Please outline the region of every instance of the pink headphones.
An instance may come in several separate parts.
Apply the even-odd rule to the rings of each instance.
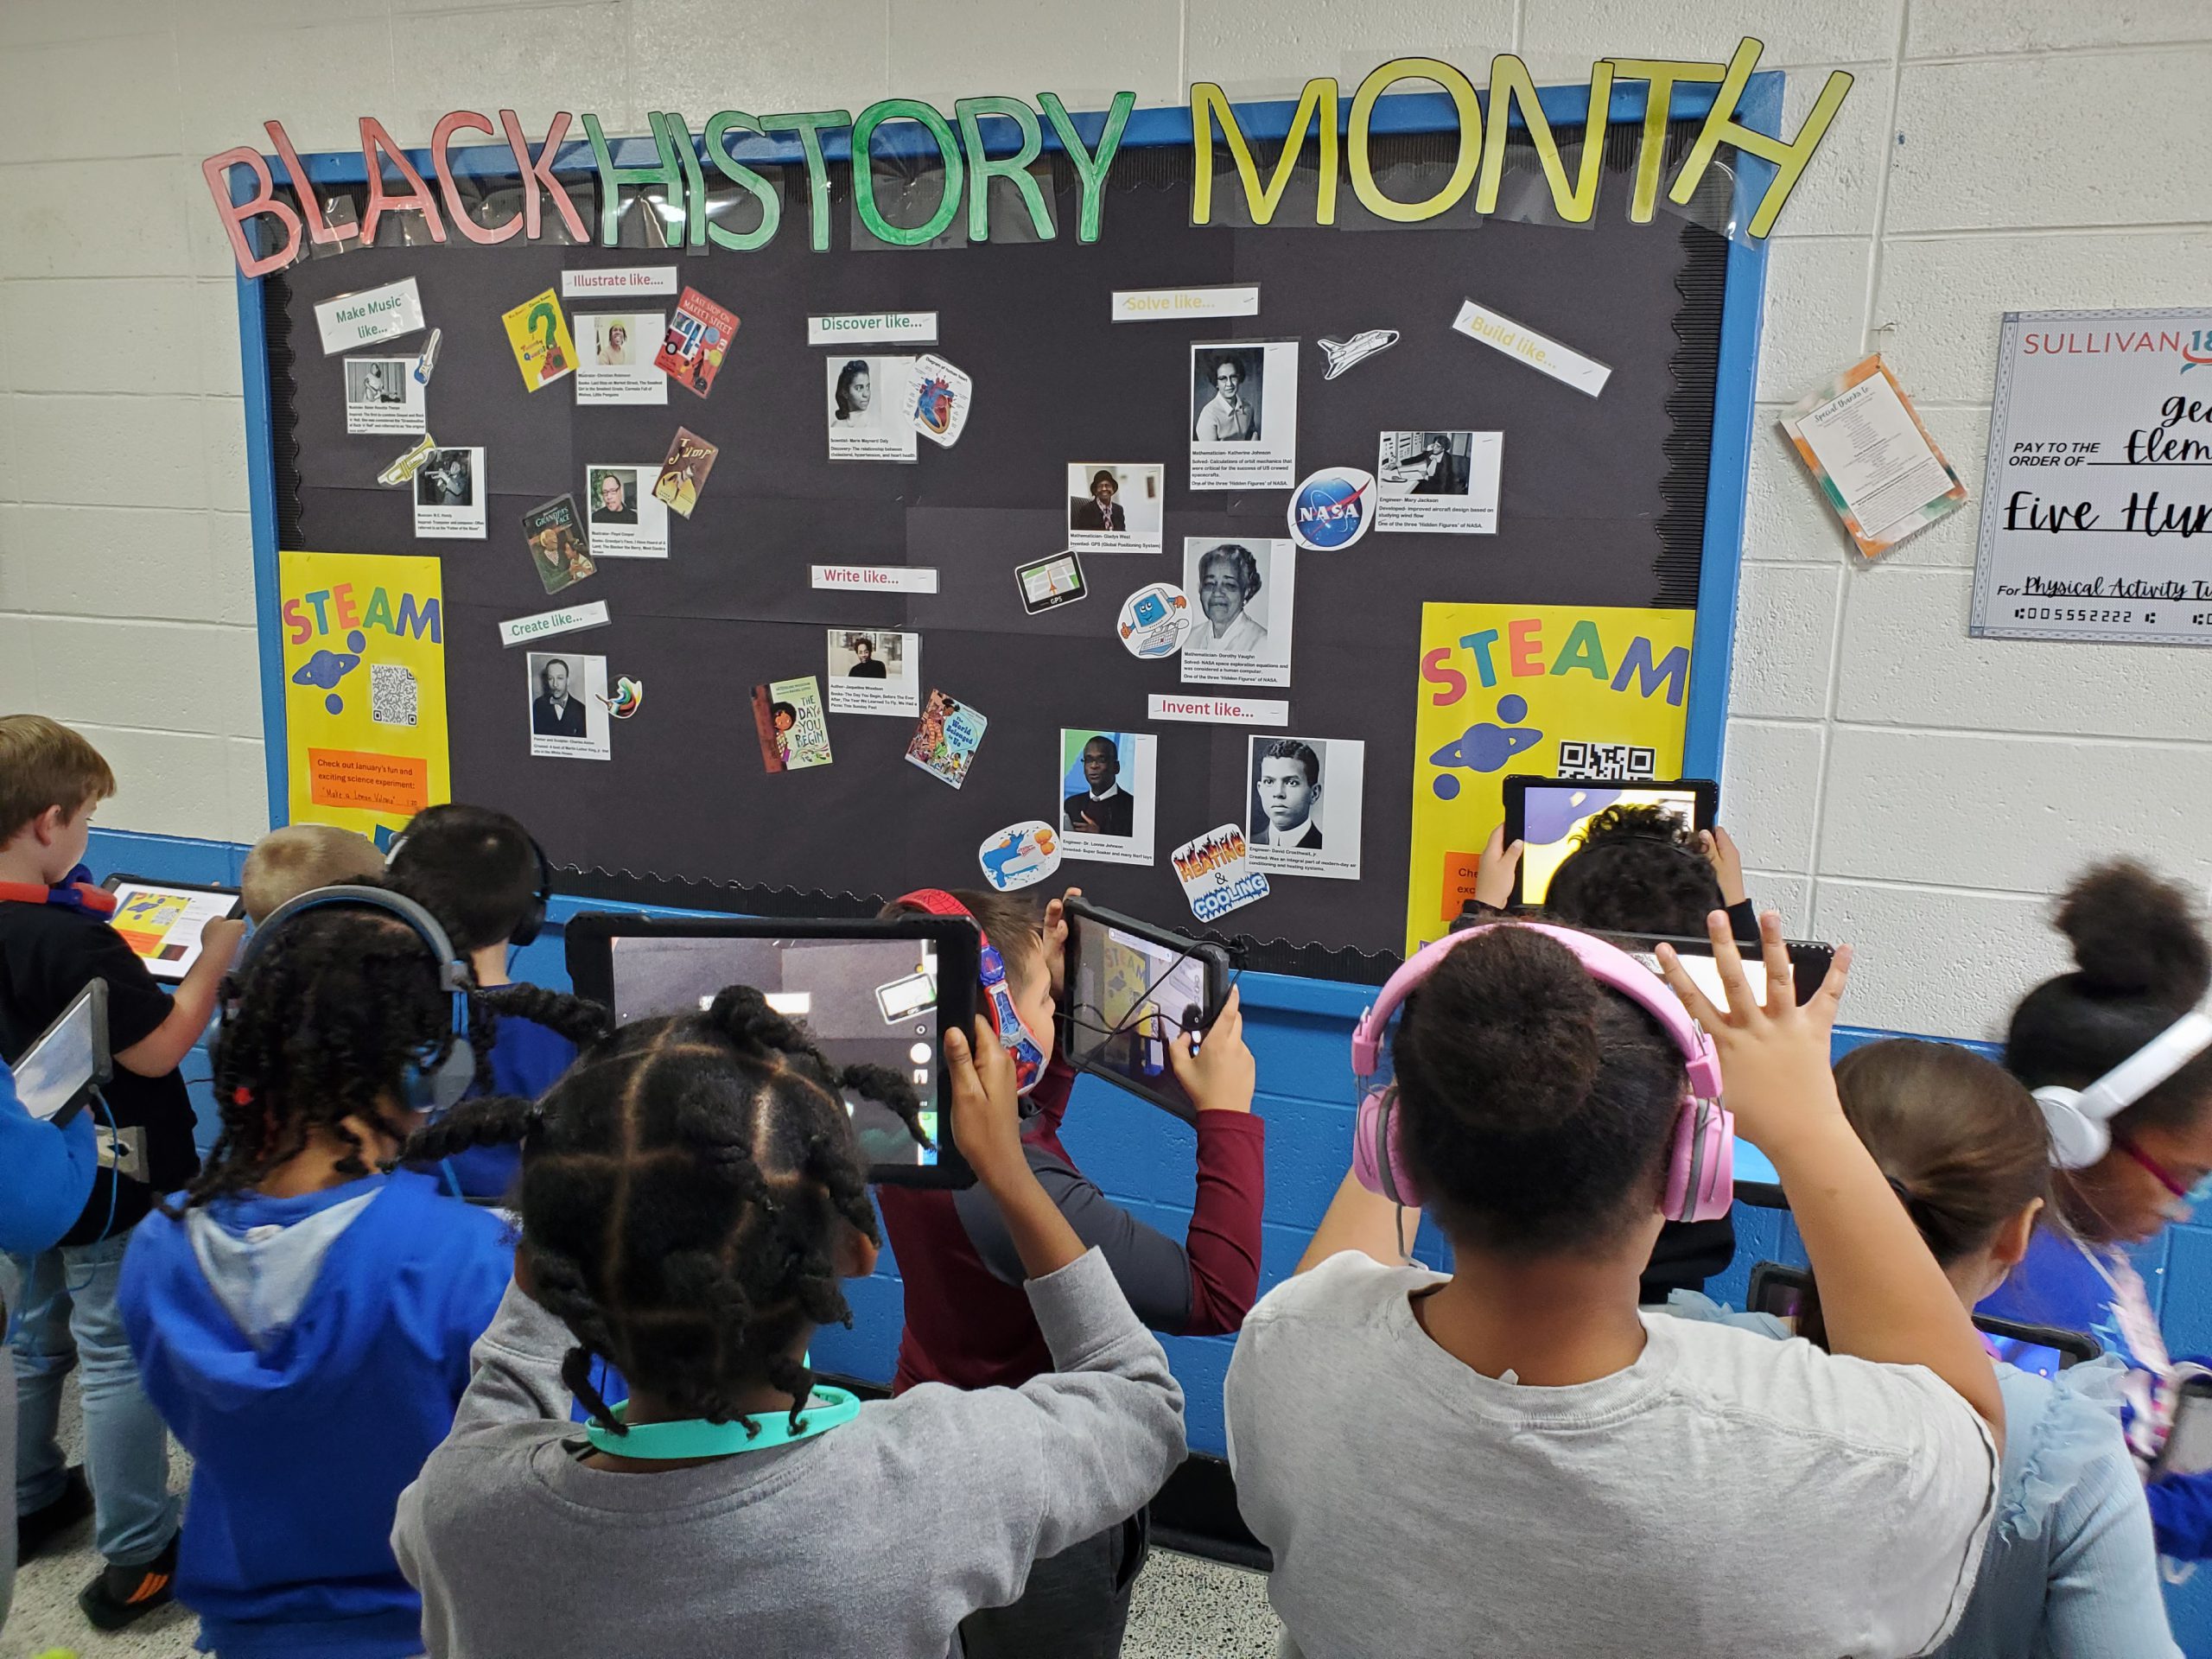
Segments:
[[[1721,1074],[1714,1047],[1661,977],[1618,948],[1582,932],[1542,923],[1505,923],[1543,934],[1571,950],[1593,979],[1628,997],[1651,1014],[1681,1050],[1689,1084],[1670,1150],[1663,1213],[1673,1221],[1714,1220],[1727,1214],[1732,1199],[1733,1116],[1720,1105]],[[1364,1188],[1404,1205],[1418,1207],[1421,1201],[1403,1163],[1396,1128],[1396,1084],[1373,1088],[1389,1021],[1404,1001],[1451,950],[1488,928],[1473,928],[1429,944],[1405,962],[1356,1026],[1351,1045],[1352,1064],[1364,1093],[1355,1127],[1354,1174]]]

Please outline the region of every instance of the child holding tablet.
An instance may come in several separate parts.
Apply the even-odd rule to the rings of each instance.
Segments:
[[[978,1394],[927,1385],[865,1407],[817,1393],[804,1356],[817,1325],[852,1317],[837,1281],[871,1271],[878,1251],[865,1165],[842,1093],[878,1098],[912,1124],[918,1103],[901,1076],[874,1067],[834,1067],[755,989],[731,987],[703,1013],[633,1021],[589,1050],[543,1103],[467,1101],[418,1138],[410,1153],[434,1159],[474,1141],[523,1138],[517,1279],[474,1357],[475,1372],[452,1434],[402,1499],[393,1542],[424,1604],[423,1639],[433,1659],[527,1653],[864,1655],[884,1659],[943,1659],[964,1615],[1017,1597],[1031,1567],[1143,1503],[1184,1454],[1180,1391],[1096,1250],[1085,1249],[1033,1175],[1020,1141],[1014,1065],[987,1020],[943,1038],[954,1135],[1000,1209],[1028,1275],[1027,1294],[1061,1371]],[[612,1362],[632,1383],[626,1405],[611,1410],[589,1386],[593,1360]],[[593,1410],[588,1434],[568,1421],[572,1392]]]
[[[2212,1021],[2202,1009],[2212,981],[2212,943],[2190,893],[2129,861],[2090,869],[2063,897],[2055,921],[2071,943],[2076,967],[2031,989],[2012,1014],[2004,1063],[2033,1093],[2050,1128],[2058,1223],[2037,1233],[2019,1269],[1986,1306],[1988,1313],[2088,1332],[2125,1362],[2123,1424],[2139,1468],[2149,1476],[2171,1427],[2183,1377],[2200,1367],[2171,1354],[2143,1281],[2126,1252],[2191,1215],[2212,1173]],[[2212,1474],[2159,1474],[2146,1491],[2160,1553],[2190,1561],[2212,1557]]]
[[[1255,1075],[1234,991],[1195,1059],[1183,1039],[1168,1048],[1169,1063],[1198,1109],[1196,1196],[1186,1239],[1180,1243],[1128,1214],[1083,1175],[1058,1137],[1076,1074],[1054,1046],[1053,1015],[1062,995],[1067,927],[1061,899],[1047,905],[1043,918],[1024,900],[985,893],[925,890],[885,912],[969,915],[997,954],[1013,1007],[1034,1055],[1022,1142],[1030,1168],[1086,1246],[1096,1246],[1139,1318],[1154,1329],[1182,1335],[1234,1332],[1257,1295],[1264,1181],[1264,1122],[1251,1112]],[[885,1187],[877,1195],[904,1284],[905,1315],[894,1390],[935,1380],[969,1389],[1019,1385],[1051,1367],[1046,1337],[1021,1290],[1022,1269],[995,1197],[982,1185],[957,1192]],[[962,1630],[969,1659],[1022,1659],[1044,1651],[1063,1659],[1108,1659],[1120,1651],[1131,1590],[1147,1549],[1147,1518],[1140,1511],[1039,1566],[1021,1603],[978,1614]]]
[[[2117,1417],[2120,1361],[2108,1356],[2047,1378],[1999,1363],[2006,1431],[1995,1520],[1969,1605],[1941,1654],[1947,1659],[2023,1659],[2031,1655],[2177,1659],[2159,1587],[2149,1511]],[[1834,1069],[1844,1114],[1888,1181],[1966,1307],[1980,1303],[2024,1256],[2050,1185],[2049,1133],[2030,1093],[1998,1065],[1956,1045],[1896,1039],[1855,1048]],[[1704,1299],[1687,1299],[1673,1311],[1787,1335],[1779,1322],[1762,1314],[1722,1315]],[[1816,1294],[1800,1308],[1796,1333],[1826,1342]]]
[[[1354,1058],[1376,1056],[1394,1007],[1395,1129],[1376,1144],[1379,1096],[1362,1110],[1359,1155],[1294,1277],[1255,1307],[1239,1339],[1225,1390],[1230,1452],[1244,1518],[1274,1555],[1269,1599],[1305,1656],[1695,1653],[1702,1658],[1924,1654],[1955,1623],[1973,1583],[1990,1518],[2004,1408],[1969,1318],[1840,1110],[1826,1054],[1849,952],[1808,1006],[1796,1006],[1777,917],[1764,918],[1770,1001],[1754,1001],[1722,914],[1710,924],[1730,1011],[1714,1010],[1667,951],[1668,984],[1612,946],[1564,929],[1504,923],[1453,936],[1411,957],[1360,1026]],[[1638,1310],[1636,1281],[1661,1224],[1715,1166],[1725,1119],[1691,1096],[1714,1092],[1716,1057],[1730,1108],[1778,1167],[1825,1291],[1834,1353]],[[1387,1159],[1393,1190],[1419,1192],[1454,1247],[1449,1277],[1402,1262],[1396,1206],[1367,1186]]]

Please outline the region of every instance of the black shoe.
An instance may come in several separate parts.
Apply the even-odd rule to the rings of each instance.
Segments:
[[[81,1465],[68,1468],[62,1493],[45,1506],[17,1517],[17,1565],[27,1563],[41,1553],[57,1536],[93,1515],[94,1503]]]
[[[124,1566],[108,1562],[78,1597],[79,1607],[95,1627],[110,1633],[122,1630],[173,1600],[173,1586],[178,1556],[179,1539],[175,1535],[156,1559],[141,1566]]]

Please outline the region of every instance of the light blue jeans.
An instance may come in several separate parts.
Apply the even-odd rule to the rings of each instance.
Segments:
[[[179,1529],[180,1504],[169,1493],[166,1427],[143,1390],[116,1300],[121,1266],[131,1234],[81,1246],[61,1247],[17,1261],[23,1280],[17,1305],[23,1318],[12,1345],[18,1396],[15,1437],[16,1510],[25,1514],[56,1499],[65,1488],[67,1467],[57,1434],[64,1378],[79,1364],[87,1478],[96,1501],[96,1547],[108,1562],[140,1566],[159,1555]]]

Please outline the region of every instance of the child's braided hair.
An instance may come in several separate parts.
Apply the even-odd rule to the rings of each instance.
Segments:
[[[252,1187],[302,1149],[319,1128],[350,1147],[337,1169],[349,1177],[373,1173],[360,1138],[344,1120],[378,1125],[396,1141],[405,1137],[414,1124],[389,1108],[405,1104],[404,1075],[410,1064],[436,1065],[456,1041],[467,1041],[474,1053],[477,1087],[486,1087],[493,1027],[473,994],[466,1036],[453,1032],[452,995],[441,982],[441,965],[414,929],[391,914],[362,906],[334,905],[295,916],[264,943],[236,987],[238,1003],[224,1022],[215,1046],[213,1083],[221,1122],[219,1138],[182,1202],[187,1209]]]
[[[851,1323],[833,1255],[840,1222],[877,1241],[864,1163],[842,1090],[884,1103],[925,1146],[915,1092],[901,1074],[876,1065],[833,1066],[801,1027],[773,1010],[759,990],[740,985],[724,989],[703,1013],[639,1020],[591,1045],[539,1105],[505,1098],[467,1101],[413,1138],[405,1155],[433,1161],[470,1146],[523,1141],[520,1260],[539,1302],[565,1323],[580,1344],[564,1358],[563,1377],[602,1425],[621,1428],[590,1376],[594,1356],[689,1415],[759,1427],[733,1403],[745,1388],[763,1382],[791,1396],[794,1427],[814,1382],[798,1350],[806,1331],[826,1322]]]

